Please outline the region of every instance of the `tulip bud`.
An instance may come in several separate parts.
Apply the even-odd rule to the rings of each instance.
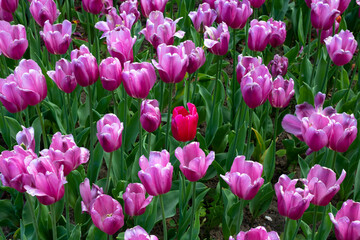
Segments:
[[[97,122],[97,134],[96,134],[99,141],[105,152],[111,152],[115,151],[121,147],[122,141],[122,137],[123,125],[117,117],[116,115],[112,114],[107,114]]]
[[[136,226],[134,227],[125,231],[124,240],[140,240],[144,239],[149,240],[158,240],[158,238],[157,237],[153,235],[149,235],[143,228],[139,226]]]
[[[240,29],[244,28],[247,21],[250,16],[253,12],[252,8],[250,7],[250,3],[248,0],[244,0],[241,2],[237,0],[217,0],[219,1],[215,1],[215,8],[217,12],[218,17],[217,20],[218,23],[224,22],[229,26],[234,29]]]
[[[100,78],[103,88],[109,91],[113,91],[119,87],[122,81],[121,76],[121,71],[122,69],[120,61],[116,58],[109,57],[101,61],[99,68]]]
[[[75,78],[78,84],[83,87],[86,87],[95,83],[98,79],[99,75],[99,71],[97,61],[95,57],[89,52],[88,48],[84,45],[80,46],[80,50],[76,49],[71,52],[71,57]]]
[[[56,4],[53,0],[32,0],[29,8],[31,13],[37,24],[43,27],[45,22],[48,20],[52,25],[60,14],[60,11],[57,9]]]
[[[40,31],[40,35],[44,41],[47,49],[51,54],[65,54],[67,51],[70,45],[71,41],[72,27],[71,23],[67,20],[64,20],[62,24],[58,24],[52,25],[50,24],[49,20],[47,20],[44,25],[44,31]]]
[[[268,65],[268,69],[270,69],[273,77],[277,77],[278,75],[285,76],[287,72],[288,64],[288,59],[284,56],[282,57],[277,54],[274,57],[274,59],[270,61]]]
[[[50,78],[55,82],[59,89],[65,92],[66,93],[70,93],[74,91],[77,85],[76,79],[75,78],[73,69],[73,65],[65,59],[63,58],[56,62],[55,69],[55,71],[48,71],[47,73]]]
[[[217,14],[215,10],[210,8],[210,6],[208,3],[204,3],[199,5],[197,12],[193,11],[190,12],[189,15],[197,32],[203,32],[205,26],[210,27],[212,27],[211,26],[217,17]]]
[[[20,25],[9,25],[11,24],[5,21],[0,21],[0,51],[5,57],[17,60],[21,59],[28,47],[28,41],[26,35],[26,31],[24,26],[19,24]]]
[[[109,0],[82,0],[82,4],[85,11],[96,15],[100,13],[101,12],[106,13],[106,10],[109,8],[113,7],[113,1]]]
[[[274,21],[271,17],[268,21],[271,27],[271,32],[269,42],[270,40],[270,44],[272,47],[276,47],[279,46],[283,44],[286,38],[286,25],[284,22],[280,21]]]
[[[145,189],[143,185],[139,183],[130,183],[127,187],[125,193],[123,194],[124,204],[124,209],[126,214],[130,216],[138,216],[144,214],[146,210],[146,208],[151,202],[153,198],[153,196],[149,196],[149,197],[145,199],[146,190]]]
[[[273,87],[270,92],[268,98],[269,101],[272,107],[281,108],[283,108],[287,106],[294,95],[295,94],[294,87],[294,83],[293,79],[290,78],[289,80],[284,80],[282,76],[278,76],[274,81],[273,83]]]
[[[241,53],[238,57],[238,63],[236,69],[237,76],[237,80],[241,85],[241,81],[244,76],[249,72],[254,69],[256,68],[254,67],[260,66],[262,62],[262,58],[260,57],[243,56]]]
[[[19,1],[20,0],[1,0],[0,3],[1,3],[0,7],[4,10],[10,13],[14,13],[18,7]]]
[[[335,0],[313,0],[311,4],[311,22],[313,27],[317,29],[326,30],[330,29],[333,25],[336,18],[340,13],[340,12],[341,11],[337,10],[339,2]]]
[[[333,123],[332,131],[331,132],[329,138],[329,148],[330,148],[335,151],[340,152],[345,152],[347,151],[349,147],[356,138],[357,134],[357,121],[353,114],[350,115],[345,113],[339,114],[340,113],[336,113],[330,116],[330,118]]]
[[[249,0],[252,7],[255,8],[260,8],[265,2],[265,0]]]
[[[161,113],[160,113],[158,101],[156,99],[152,100],[143,100],[141,107],[140,121],[143,128],[148,132],[154,132],[160,126],[161,120]]]
[[[159,11],[163,13],[165,9],[166,5],[166,2],[167,4],[168,0],[155,0],[157,1],[151,0],[140,0],[141,7],[141,11],[143,15],[148,19],[151,14],[151,12],[155,11]]]
[[[35,143],[34,132],[34,128],[32,127],[26,128],[23,126],[21,126],[23,130],[18,132],[16,135],[16,140],[18,144],[19,145],[23,145],[27,148],[24,150],[28,150],[30,149],[33,151],[35,151]]]
[[[262,21],[258,21],[257,19],[253,19],[250,24],[250,28],[248,34],[248,46],[250,50],[255,51],[264,51],[266,47],[270,40],[270,36],[272,32],[271,26],[268,22]]]
[[[187,41],[181,43],[185,50],[185,53],[188,57],[188,61],[189,61],[187,69],[187,71],[190,75],[191,74],[195,72],[204,64],[206,59],[205,56],[204,50],[200,47],[195,47],[195,45],[191,40],[187,40]]]
[[[354,36],[350,31],[346,30],[347,31],[341,30],[340,33],[336,34],[332,37],[331,36],[325,39],[324,42],[325,42],[328,53],[332,61],[338,66],[342,66],[350,62],[357,47],[357,42],[354,37]]]
[[[205,27],[206,30],[204,36],[204,45],[208,48],[210,52],[216,55],[225,55],[227,52],[230,38],[230,34],[228,30],[228,25],[227,27],[226,23],[223,22],[218,25],[217,29],[213,27]]]
[[[173,110],[172,118],[171,123],[171,130],[174,138],[178,141],[184,142],[193,140],[195,138],[197,130],[198,116],[197,110],[195,105],[191,103],[187,103],[188,108],[189,112],[182,106],[176,107]]]

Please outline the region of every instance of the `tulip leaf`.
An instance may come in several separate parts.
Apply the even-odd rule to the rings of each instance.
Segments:
[[[263,214],[269,207],[272,201],[275,192],[274,191],[272,187],[271,182],[268,182],[261,187],[255,197],[250,201],[249,206],[250,211],[253,216],[253,218],[256,218]]]
[[[69,240],[76,240],[81,239],[81,227],[80,225],[76,225],[75,229],[74,227],[69,238]]]
[[[175,216],[176,212],[176,205],[178,204],[179,200],[179,190],[172,190],[174,191],[169,191],[169,192],[163,195],[162,194],[163,198],[165,211],[165,217],[168,218]],[[162,220],[162,213],[160,204],[158,204],[157,207],[157,217],[155,221],[155,223]]]
[[[211,116],[206,128],[205,139],[208,147],[212,143],[214,139],[219,126],[222,122],[221,118],[222,116],[221,112],[222,108],[222,104],[221,102],[217,102],[217,103],[215,106],[214,112]]]
[[[301,176],[302,178],[306,178],[310,169],[309,166],[305,160],[300,157],[300,154],[298,157],[298,161],[300,168],[301,172]]]
[[[300,41],[303,47],[304,46],[306,45],[305,42],[304,28],[303,25],[303,16],[302,9],[300,9],[300,14],[298,20],[298,36]]]
[[[92,225],[89,230],[87,235],[86,240],[92,240],[105,239],[107,238],[107,234],[103,232],[94,225]]]
[[[298,99],[297,102],[299,104],[306,102],[310,104],[314,104],[314,96],[312,91],[310,87],[305,82],[300,88],[300,94]]]
[[[309,84],[312,76],[311,77],[312,71],[312,64],[308,58],[303,58],[303,59],[300,66],[300,74],[299,78],[300,78],[301,85],[305,83]],[[300,104],[299,100],[298,103],[299,104]]]
[[[0,123],[1,135],[5,142],[8,148],[12,147],[11,146],[11,142],[10,129],[8,126],[6,119],[1,116],[0,119]],[[0,114],[3,114],[5,110],[1,109],[2,113]]]
[[[137,111],[130,119],[127,123],[126,135],[125,138],[125,147],[126,151],[128,151],[130,150],[132,145],[135,142],[139,132],[139,125],[140,111]],[[123,137],[124,139],[124,136]]]
[[[7,123],[7,126],[10,130],[10,134],[13,139],[16,139],[16,134],[20,131],[22,130],[21,126],[17,120],[13,118],[7,116],[3,117],[5,118],[5,122]]]
[[[216,133],[216,134],[212,143],[213,150],[218,153],[224,152],[228,142],[228,133],[230,130],[231,125],[232,124],[228,123],[219,128]]]
[[[325,79],[326,71],[326,67],[327,63],[322,57],[322,55],[320,55],[320,57],[319,64],[317,65],[315,77],[315,92],[318,92],[322,90],[323,82],[326,81],[326,82],[329,80]],[[330,61],[330,59],[327,60]]]
[[[2,226],[15,227],[19,225],[19,220],[16,216],[15,210],[12,203],[10,199],[2,199],[4,200],[0,200],[0,226]]]
[[[264,168],[264,172],[266,179],[267,182],[271,182],[271,180],[275,171],[275,164],[276,158],[274,152],[274,142],[272,141],[270,145],[264,153],[262,157],[263,161]]]
[[[224,239],[228,239],[230,236],[235,234],[236,228],[237,218],[233,219],[228,214],[230,210],[237,202],[238,204],[238,198],[228,189],[223,187],[222,191],[222,195],[224,206],[224,212],[223,216],[222,227],[224,238]],[[237,211],[233,209],[237,214],[240,211]]]
[[[102,147],[98,141],[92,155],[95,155],[91,158],[90,156],[90,161],[88,167],[87,176],[89,179],[90,183],[94,183],[97,180],[100,169],[102,165],[104,151]]]
[[[286,53],[284,56],[288,58],[289,65],[295,61],[296,57],[299,53],[300,48],[298,42],[296,45],[287,52]]]
[[[321,222],[320,227],[319,227],[315,237],[316,240],[320,240],[327,239],[332,229],[333,224],[332,223],[328,214],[330,212],[328,211],[329,207],[328,206],[324,206],[326,207],[323,207],[325,211],[323,211],[323,214],[325,214],[325,216],[323,216],[323,220]]]
[[[209,91],[204,87],[199,84],[199,92],[203,99],[205,103],[206,107],[206,121],[208,122],[210,120],[212,105],[212,97]]]

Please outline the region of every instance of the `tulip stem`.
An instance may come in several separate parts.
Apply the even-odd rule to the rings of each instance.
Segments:
[[[36,239],[40,239],[38,223],[39,222],[36,220],[34,207],[33,202],[31,200],[31,196],[29,194],[25,193],[26,199],[29,205],[30,209],[30,213],[32,218],[35,231],[36,237],[35,235]],[[41,208],[41,206],[38,207]]]
[[[70,236],[71,229],[70,228],[70,224],[69,207],[69,188],[68,184],[66,184],[64,185],[65,191],[65,203],[66,219],[66,224],[67,234],[67,238],[71,237]]]
[[[231,87],[232,85],[232,93],[231,98],[232,102],[231,119],[233,119],[235,115],[236,110],[235,107],[235,99],[236,83],[237,79],[236,81],[236,30],[234,27],[233,32],[233,77]]]
[[[271,172],[270,170],[271,175],[268,180],[268,182],[271,182],[272,176],[275,168],[276,156],[276,142],[277,136],[278,122],[279,112],[279,108],[276,108],[276,110],[274,122],[274,128],[273,145],[273,159],[271,167]]]
[[[190,91],[190,84],[192,77],[193,76],[195,75],[189,74],[188,80],[185,82],[186,86],[186,93],[187,91],[186,99],[186,103],[190,102],[189,101]]]
[[[52,222],[52,231],[53,239],[56,240],[57,238],[56,222],[56,216],[55,207],[55,203],[54,203],[50,205],[51,216]]]
[[[318,207],[316,204],[314,208],[313,222],[312,231],[312,235],[311,240],[314,240],[315,236],[316,224],[317,217]]]
[[[93,139],[93,121],[92,104],[92,100],[91,86],[89,86],[91,85],[87,86],[88,95],[89,107],[89,114],[90,120],[89,125],[90,129],[90,133],[89,137],[90,141],[90,148],[89,146],[90,154],[90,158],[93,159],[93,148],[94,144]]]
[[[243,199],[239,199],[240,204],[239,209],[238,219],[238,223],[236,227],[236,233],[239,233],[240,231],[243,219],[243,213],[244,205],[245,201]]]
[[[149,132],[148,135],[148,153],[150,157],[151,145],[151,132]]]
[[[309,13],[308,24],[307,22],[308,26],[308,44],[307,53],[307,57],[310,58],[311,44],[311,33],[312,25],[310,19],[311,19],[310,14],[311,14],[311,10],[309,7]]]
[[[111,91],[112,98],[113,100],[114,109],[114,113],[117,117],[118,114],[117,113],[117,103],[116,98],[114,92],[115,91]]]
[[[92,41],[91,31],[90,24],[91,24],[90,21],[91,23],[90,18],[90,13],[86,12],[85,12],[87,19],[87,26],[88,42],[89,43],[88,46],[90,51],[91,51]]]
[[[245,41],[244,52],[243,50],[244,54],[247,54],[248,44],[248,34],[249,26],[249,22],[247,19],[245,27]]]
[[[44,148],[48,148],[46,134],[44,122],[40,108],[40,103],[36,105],[36,109],[39,117],[42,130],[43,141],[44,147]]]
[[[74,141],[76,141],[76,136],[75,129],[73,121],[72,110],[72,105],[70,99],[70,93],[68,93],[67,96],[67,104],[69,108],[70,125],[70,131],[74,138]]]
[[[164,87],[164,82],[162,81],[160,81],[160,102],[159,106],[160,104],[160,111],[162,111],[164,107],[163,104]]]
[[[334,151],[333,157],[331,165],[331,169],[335,171],[335,165],[336,161],[337,153],[338,152]]]
[[[112,162],[113,152],[110,152],[109,163],[107,171],[107,177],[105,190],[108,195],[110,193],[108,193],[110,182],[110,178]]]
[[[166,221],[165,212],[163,200],[163,195],[159,195],[159,198],[162,212],[163,230],[164,240],[167,240],[167,230]]]
[[[249,156],[250,142],[251,138],[252,126],[252,121],[253,111],[255,110],[251,109],[250,108],[249,115],[249,121],[247,139],[246,157],[246,159],[247,159],[251,160],[250,159],[251,156]]]
[[[139,109],[138,107],[139,115],[139,151],[140,155],[139,155],[141,158],[142,154],[143,145],[142,140],[142,126],[140,121],[141,109],[141,100],[139,97],[138,101],[138,105]]]
[[[28,106],[25,110],[26,120],[26,126],[29,127],[30,126],[29,119],[29,108]]]
[[[170,83],[169,100],[169,106],[167,116],[167,127],[166,132],[165,145],[165,149],[169,150],[170,153],[169,135],[170,127],[171,124],[170,119],[170,118],[172,106],[172,97],[173,85],[175,84]]]
[[[327,95],[327,89],[324,89],[325,86],[327,82],[328,70],[331,62],[330,59],[329,54],[327,57],[327,61],[326,59],[327,63],[326,68],[325,75],[322,85],[320,89],[320,92],[324,93],[324,90]]]
[[[312,70],[310,82],[311,83],[310,87],[312,87],[314,78],[315,76],[314,77],[315,70],[315,66],[320,65],[319,64],[320,56],[322,46],[321,43],[321,34],[322,30],[320,29],[318,33],[318,41],[317,48],[316,59],[314,61],[315,64],[316,62],[316,65],[314,64]]]
[[[286,240],[288,227],[289,223],[289,218],[287,217],[285,217],[285,223],[284,232],[284,236],[283,240]]]
[[[297,221],[297,225],[294,233],[291,238],[291,240],[294,240],[296,237],[300,227],[302,219],[302,217]]]
[[[193,228],[195,215],[196,209],[196,182],[193,182],[193,186],[192,203],[192,216],[190,224],[189,234],[190,236],[190,240],[192,240],[193,232]]]
[[[64,111],[66,112],[64,112],[66,124],[67,129],[67,133],[70,133],[70,125],[68,117],[68,112],[71,112],[71,110],[66,103],[65,96],[66,93],[64,92],[60,95],[62,95],[62,103],[64,107]]]
[[[25,124],[24,120],[22,116],[22,112],[18,112],[18,116],[22,125],[25,126]]]
[[[124,123],[123,138],[121,149],[121,160],[120,158],[121,163],[120,164],[121,168],[120,175],[122,180],[125,180],[126,176],[125,167],[125,162],[126,140],[126,135],[127,111],[127,94],[124,87],[122,89],[122,93],[124,104],[123,123]]]
[[[193,85],[193,91],[191,101],[191,103],[194,103],[196,90],[197,86],[198,74],[198,69],[195,73]]]

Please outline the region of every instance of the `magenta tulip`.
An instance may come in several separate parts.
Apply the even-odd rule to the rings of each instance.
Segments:
[[[30,149],[33,151],[35,151],[35,143],[34,132],[34,128],[32,127],[26,128],[23,126],[21,126],[23,130],[18,132],[16,135],[16,140],[18,144],[18,145],[22,145],[25,146],[25,150],[29,150]]]
[[[356,138],[357,134],[357,121],[352,113],[351,115],[350,115],[346,113],[338,114],[340,113],[336,113],[330,116],[330,118],[333,124],[332,130],[329,137],[329,148],[337,152],[346,152],[349,147]]]
[[[96,15],[100,13],[101,12],[106,12],[107,9],[112,7],[113,5],[113,1],[109,0],[82,0],[82,4],[85,11]]]
[[[7,11],[0,7],[0,20],[3,20],[10,23],[11,22],[13,21],[13,17],[12,13]]]
[[[158,240],[158,238],[157,237],[153,235],[149,235],[143,228],[139,226],[136,226],[134,227],[125,231],[124,240]]]
[[[313,27],[317,29],[326,30],[330,29],[333,25],[336,18],[340,13],[340,12],[341,11],[337,10],[339,1],[333,0],[329,0],[325,1],[321,0],[313,0],[311,4],[311,22]]]
[[[357,47],[357,42],[354,37],[354,36],[350,31],[346,30],[347,31],[341,30],[340,33],[336,34],[332,37],[331,36],[325,39],[324,42],[325,42],[328,53],[331,59],[334,63],[335,64],[339,66],[342,66],[350,62]]]
[[[340,14],[343,14],[348,7],[350,2],[352,1],[350,0],[339,0],[339,4],[338,9],[340,12]]]
[[[239,83],[240,84],[243,77],[249,72],[254,69],[258,66],[260,66],[262,62],[262,58],[260,57],[243,56],[241,53],[238,57],[238,63],[236,68],[237,80]]]
[[[287,72],[288,64],[288,59],[284,56],[282,57],[277,54],[274,57],[274,59],[270,61],[268,65],[268,69],[270,69],[273,77],[277,77],[278,75],[285,76]]]
[[[122,132],[124,127],[116,115],[112,114],[107,114],[97,122],[97,134],[96,134],[99,141],[105,152],[111,152],[115,151],[121,147],[122,141]]]
[[[191,103],[187,103],[187,104],[189,111],[186,110],[183,106],[179,106],[174,108],[173,111],[171,123],[171,130],[174,138],[178,141],[184,142],[193,140],[196,137],[198,118],[199,118],[196,107],[195,105]]]
[[[154,132],[160,126],[161,122],[161,114],[158,101],[156,99],[152,100],[147,99],[142,101],[141,107],[140,118],[140,122],[143,128],[148,132]]]
[[[255,8],[260,8],[265,2],[265,0],[249,0],[252,7]]]
[[[210,8],[210,5],[207,3],[204,3],[200,4],[196,12],[192,10],[189,14],[189,16],[193,23],[194,27],[195,28],[197,32],[204,32],[204,28],[205,26],[210,27],[213,23],[217,17],[217,14],[215,10]]]
[[[136,0],[127,0],[122,3],[121,4],[119,8],[119,12],[121,13],[125,12],[128,15],[134,14],[135,18],[135,23],[140,17],[140,12],[138,10],[138,1]]]
[[[0,21],[0,51],[5,57],[17,60],[21,59],[28,47],[28,41],[26,35],[26,31],[24,26],[19,24],[20,25],[9,25],[11,24],[5,21]]]
[[[218,0],[216,1],[215,2],[215,8],[217,12],[217,22],[222,23],[220,22],[224,22],[229,26],[234,29],[243,29],[248,19],[253,12],[253,11],[248,0],[239,1],[237,0]]]
[[[67,51],[70,45],[71,41],[72,27],[71,23],[67,20],[64,20],[62,24],[59,24],[51,25],[48,19],[44,24],[44,28],[43,31],[40,31],[40,35],[44,41],[47,49],[51,54],[65,54]]]
[[[208,3],[209,4],[211,9],[215,9],[215,1],[217,0],[202,0],[203,3]]]
[[[191,74],[195,72],[205,63],[206,59],[205,54],[203,48],[199,47],[195,47],[195,43],[190,40],[185,41],[180,44],[185,48],[185,53],[188,57],[188,61],[189,61],[187,69],[187,71],[190,75]]]
[[[119,87],[122,81],[121,77],[121,73],[122,69],[120,61],[116,58],[109,57],[101,61],[99,66],[99,70],[100,78],[103,88],[109,91],[113,91]]]
[[[55,82],[59,89],[65,92],[66,93],[70,93],[74,91],[77,85],[73,69],[73,65],[67,60],[63,58],[56,62],[55,69],[54,71],[48,71],[47,73],[50,78]]]
[[[269,94],[268,99],[272,107],[279,108],[283,108],[287,106],[294,95],[295,94],[294,87],[294,83],[293,79],[290,78],[289,80],[284,80],[282,76],[278,76],[273,82],[273,86]]]
[[[4,10],[10,13],[14,13],[18,7],[19,1],[20,0],[1,0],[0,3],[1,3],[0,7]]]
[[[24,110],[28,105],[27,101],[24,99],[23,94],[21,88],[18,83],[15,79],[13,74],[10,75],[10,76],[5,79],[0,79],[0,100],[4,106],[9,112],[14,113]]]
[[[271,17],[268,21],[271,27],[271,32],[269,42],[270,40],[270,44],[272,47],[276,47],[279,46],[283,44],[286,38],[286,26],[285,22],[272,20],[274,19],[272,18]]]
[[[78,84],[83,87],[86,87],[95,83],[98,79],[99,75],[99,71],[97,62],[95,57],[89,52],[88,48],[84,45],[83,44],[80,48],[80,50],[76,49],[71,52],[71,57],[75,78]]]
[[[229,45],[230,35],[229,31],[228,30],[228,26],[223,22],[218,25],[217,29],[213,27],[205,27],[206,30],[204,34],[204,46],[208,48],[210,52],[216,55],[224,55],[227,53]]]
[[[80,193],[82,199],[81,204],[82,212],[88,212],[90,215],[90,211],[92,207],[92,205],[97,197],[103,194],[103,189],[99,187],[95,184],[93,182],[92,186],[92,190],[90,187],[90,183],[88,178],[85,178],[84,182],[80,183],[79,187]]]
[[[148,19],[151,14],[151,12],[155,11],[164,12],[166,4],[169,1],[167,0],[140,0],[141,7],[141,11],[143,15]]]
[[[248,46],[250,50],[255,51],[264,51],[267,45],[270,41],[270,37],[272,32],[272,30],[271,26],[269,22],[261,21],[256,20],[258,19],[253,19],[250,24],[250,28],[248,34]]]
[[[146,208],[151,202],[153,198],[153,196],[149,196],[148,198],[145,197],[146,191],[143,185],[139,183],[130,183],[127,187],[125,193],[123,194],[124,206],[125,213],[130,216],[138,216],[144,214],[146,210]]]
[[[148,194],[153,196],[157,196],[169,192],[171,188],[172,183],[173,167],[170,162],[170,154],[165,150],[160,152],[150,151],[149,161],[145,156],[141,156],[139,160],[139,164],[141,169],[138,173],[138,175]]]
[[[50,24],[53,24],[57,18],[60,14],[60,11],[57,9],[56,4],[53,0],[32,0],[29,8],[31,13],[37,24],[43,27],[46,21],[49,20]]]
[[[336,19],[335,24],[335,31],[334,33],[333,28],[329,28],[331,29],[321,31],[321,41],[324,45],[325,43],[325,39],[338,33],[339,27],[339,23]],[[317,31],[319,35],[319,30],[317,30]]]
[[[250,229],[248,232],[242,232],[244,231],[239,232],[237,236],[236,235],[236,240],[251,240],[251,239],[255,240],[280,240],[280,239],[279,235],[275,232],[274,231],[268,232],[267,231],[265,227],[261,226],[258,227]],[[235,240],[233,237],[230,237],[229,240]]]

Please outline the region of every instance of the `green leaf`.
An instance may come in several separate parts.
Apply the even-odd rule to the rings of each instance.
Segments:
[[[89,230],[88,234],[86,238],[86,240],[94,240],[107,239],[107,234],[103,232],[94,225],[92,225]]]
[[[19,220],[16,216],[15,210],[10,199],[3,199],[5,200],[0,200],[0,226],[2,226],[15,227],[19,225]]]
[[[74,227],[69,238],[69,240],[77,240],[81,238],[81,227],[80,225],[76,225],[75,229]]]
[[[250,202],[249,207],[250,211],[254,218],[256,218],[263,214],[269,207],[270,205],[275,192],[274,191],[272,187],[271,182],[268,182],[261,187],[259,191],[256,195]]]
[[[298,161],[300,168],[301,172],[301,176],[302,178],[306,178],[310,169],[309,166],[306,161],[299,156],[298,157]]]
[[[264,172],[266,179],[267,182],[271,182],[275,169],[275,161],[276,159],[274,153],[274,142],[272,141],[270,145],[263,155],[264,161]]]
[[[176,205],[178,204],[179,200],[179,190],[172,190],[174,191],[169,191],[169,192],[163,195],[162,195],[164,203],[165,213],[165,217],[168,218],[175,216],[176,212]],[[160,204],[158,204],[157,207],[157,217],[155,221],[155,223],[162,220],[162,213]]]
[[[95,155],[91,159],[89,163],[87,174],[87,176],[89,179],[90,183],[94,183],[97,180],[100,169],[102,165],[103,157],[104,152],[102,147],[99,142],[98,142],[94,150],[93,155]]]
[[[316,92],[320,91],[324,81],[327,81],[327,79],[325,79],[326,71],[327,62],[321,57],[323,55],[320,55],[321,59],[319,62],[319,64],[317,65],[315,77],[315,92]]]
[[[307,45],[305,43],[304,27],[303,26],[303,18],[302,9],[300,9],[300,13],[298,21],[298,36],[300,41],[303,46]]]
[[[312,71],[312,64],[309,59],[305,58],[304,57],[301,63],[300,70],[300,74],[299,78],[301,82],[301,85],[305,83],[309,84],[310,82]]]
[[[314,96],[312,91],[310,87],[305,83],[300,88],[300,95],[297,101],[298,105],[299,104],[306,102],[310,104],[314,104]]]

